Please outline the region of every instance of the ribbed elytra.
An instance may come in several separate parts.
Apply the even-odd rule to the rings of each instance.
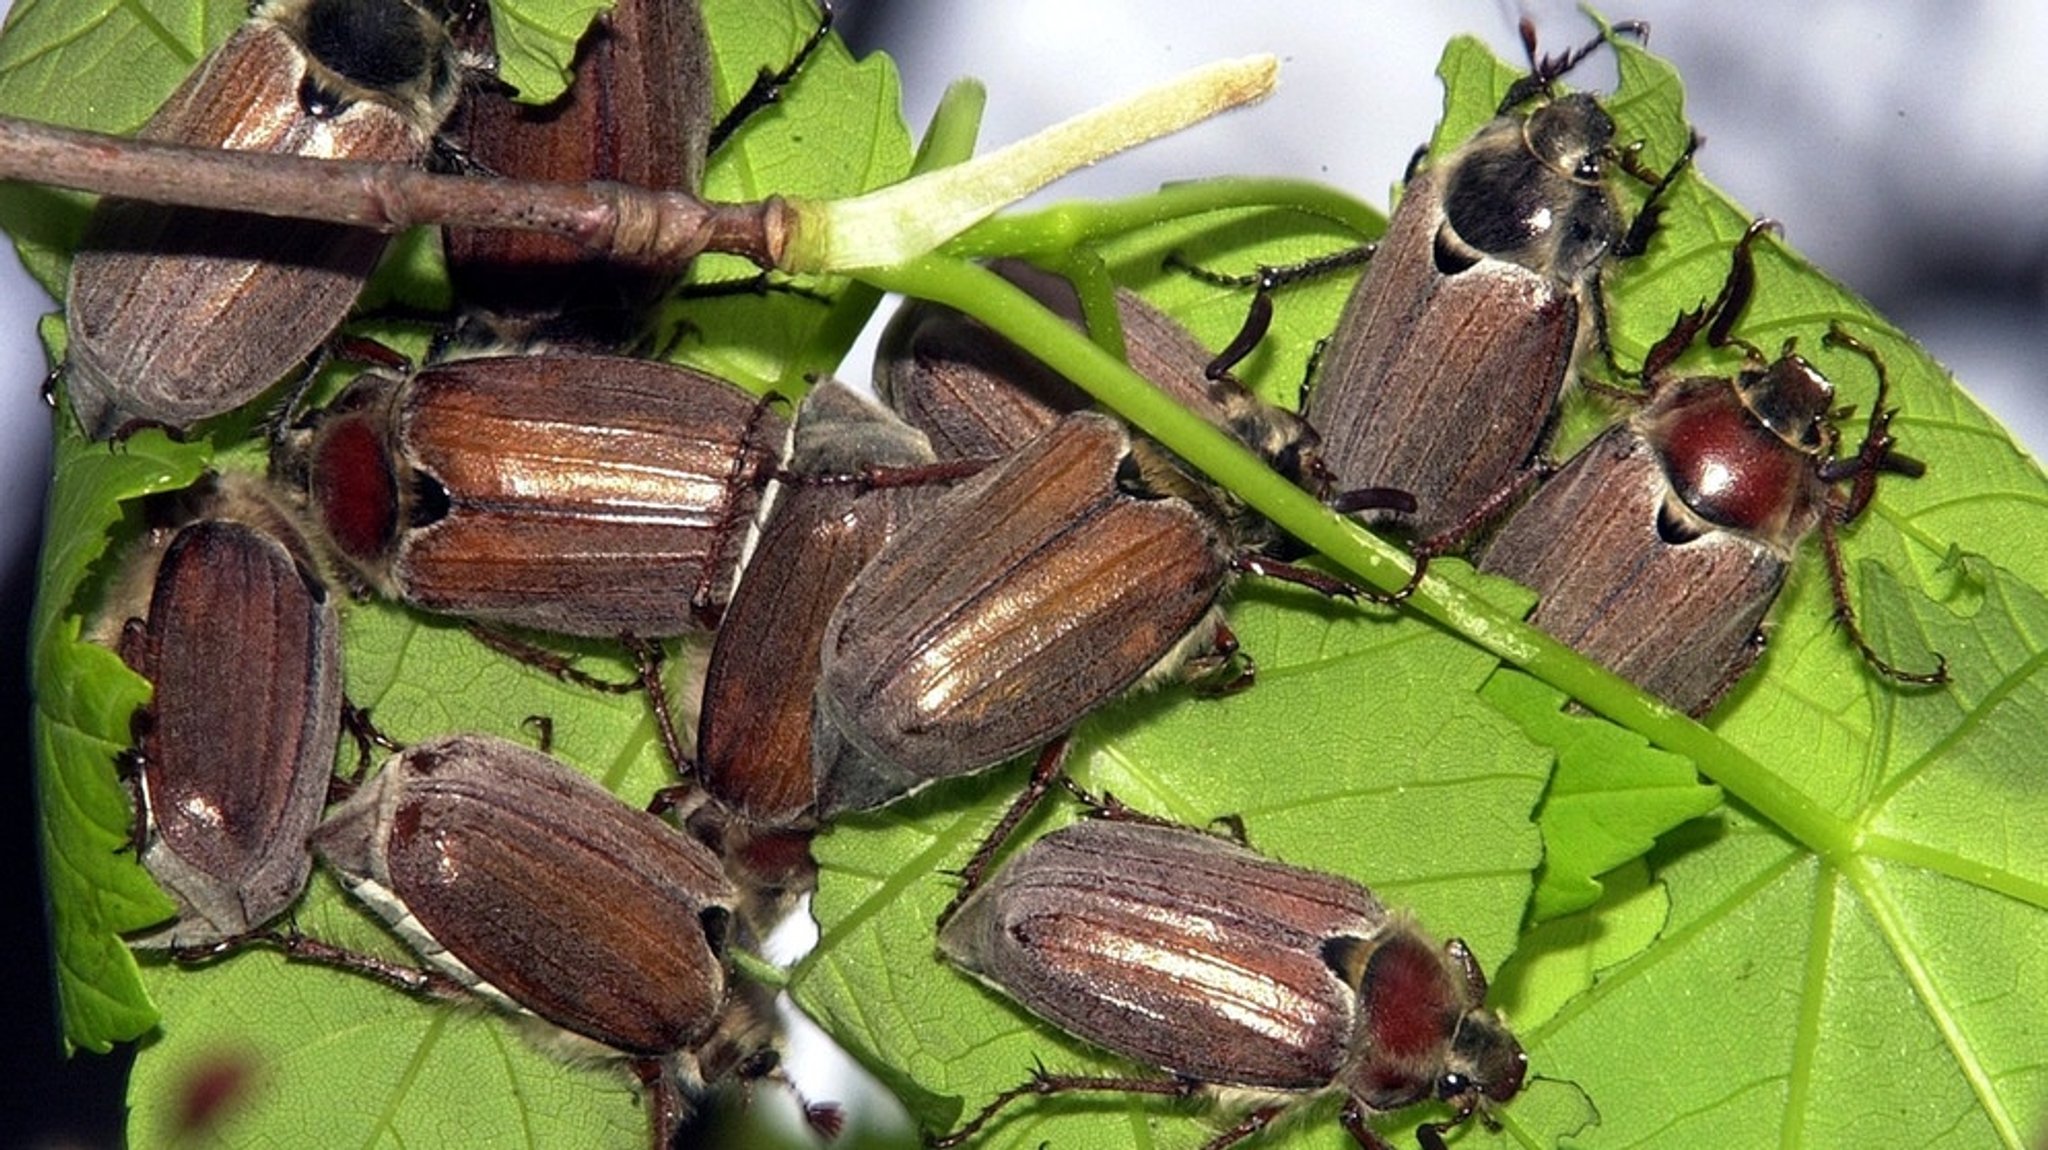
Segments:
[[[735,896],[714,855],[658,818],[628,806],[594,782],[538,751],[485,735],[456,735],[421,743],[396,756],[319,827],[311,843],[349,888],[386,918],[427,959],[471,987],[615,1051],[648,1058],[683,1051],[710,1035],[724,1004],[723,929]]]
[[[136,716],[137,743],[132,755],[141,829],[139,859],[180,907],[175,921],[130,939],[139,946],[174,948],[207,946],[258,928],[283,913],[303,892],[312,863],[305,840],[319,817],[332,779],[342,705],[340,625],[332,597],[313,570],[306,544],[286,515],[250,476],[222,476],[183,496],[184,521],[130,559],[134,578],[147,587],[146,615],[123,624],[117,645],[124,660],[153,684],[152,702]]]
[[[820,817],[873,807],[935,781],[985,769],[1062,734],[1087,712],[1138,682],[1162,662],[1175,665],[1213,633],[1215,610],[1231,570],[1233,550],[1215,523],[1183,500],[1131,491],[1131,441],[1121,425],[1100,414],[1069,414],[1025,447],[957,488],[880,551],[848,588],[825,633],[813,731]]]
[[[98,205],[73,264],[66,302],[66,394],[85,433],[101,439],[139,422],[181,429],[249,402],[290,372],[340,325],[388,242],[387,235],[359,228],[109,199]],[[264,0],[240,29],[206,58],[140,131],[143,139],[315,157],[414,163],[425,155],[458,90],[452,48],[439,22],[407,0]]]
[[[369,587],[423,609],[478,621],[571,635],[663,637],[714,625],[723,608],[750,521],[782,448],[786,423],[760,400],[708,375],[662,363],[617,357],[551,354],[463,359],[431,366],[404,378],[365,375],[283,444],[276,466],[303,486],[328,546]]]
[[[937,1146],[963,1145],[1005,1107],[1021,1098],[1062,1092],[1109,1091],[1177,1096],[1216,1086],[1253,1109],[1206,1146],[1214,1150],[1248,1137],[1288,1109],[1334,1092],[1345,1097],[1341,1121],[1363,1147],[1387,1147],[1366,1122],[1373,1115],[1435,1100],[1452,1105],[1455,1125],[1482,1107],[1514,1098],[1524,1082],[1527,1058],[1497,1012],[1484,1007],[1485,979],[1461,941],[1439,946],[1353,881],[1281,864],[1220,838],[1178,827],[1089,818],[1043,836],[1009,862],[941,927],[939,946],[950,961],[1074,1036],[1173,1077],[1156,1079],[1050,1074],[1002,1094]],[[1424,1145],[1440,1147],[1444,1124],[1422,1126]]]

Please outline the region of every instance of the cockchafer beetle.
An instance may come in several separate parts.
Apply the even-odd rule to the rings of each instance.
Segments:
[[[1578,93],[1545,99],[1524,116],[1518,104],[1545,91],[1605,37],[1557,59],[1539,59],[1525,22],[1532,74],[1504,98],[1497,117],[1451,155],[1421,170],[1408,184],[1380,243],[1323,350],[1306,396],[1304,415],[1323,437],[1324,461],[1344,485],[1394,485],[1415,493],[1419,506],[1410,524],[1426,546],[1456,546],[1456,536],[1484,523],[1548,437],[1557,404],[1590,346],[1607,346],[1601,273],[1612,260],[1644,251],[1658,215],[1657,202],[1685,162],[1676,163],[1656,186],[1633,224],[1625,230],[1606,180],[1606,163],[1615,156],[1613,121],[1590,94]]]
[[[724,957],[736,893],[709,850],[651,814],[632,808],[590,779],[542,753],[489,735],[438,738],[400,752],[321,824],[310,840],[322,859],[434,969],[428,972],[347,951],[295,934],[265,936],[294,959],[347,968],[405,989],[456,997],[469,993],[555,1028],[539,1035],[568,1055],[627,1058],[651,1089],[655,1146],[666,1147],[697,1094],[730,1074],[758,1074],[773,1063],[772,1018],[752,996],[734,993]]]
[[[1067,415],[1022,449],[958,487],[882,549],[851,585],[827,627],[812,733],[820,818],[884,804],[939,779],[974,773],[1060,736],[1089,712],[1132,686],[1161,679],[1219,640],[1218,608],[1233,571],[1265,574],[1346,596],[1354,589],[1327,576],[1267,560],[1230,537],[1224,517],[1197,505],[1207,490],[1106,416],[1085,412]]]
[[[1875,653],[1856,624],[1837,534],[1867,507],[1881,471],[1918,476],[1923,465],[1892,452],[1885,366],[1875,352],[1835,326],[1823,342],[1866,357],[1877,375],[1877,387],[1863,441],[1851,457],[1836,458],[1839,434],[1831,421],[1834,386],[1788,344],[1774,360],[1730,334],[1753,290],[1753,244],[1772,223],[1759,220],[1733,249],[1730,273],[1717,299],[1680,319],[1645,361],[1646,399],[1638,412],[1588,445],[1516,512],[1478,556],[1482,568],[1536,588],[1542,599],[1529,621],[1680,709],[1702,715],[1753,665],[1763,649],[1762,621],[1780,591],[1801,541],[1819,528],[1834,596],[1836,617],[1870,666],[1891,679],[1929,685],[1947,680],[1945,658],[1930,672],[1905,672]],[[1704,330],[1710,345],[1742,345],[1748,361],[1735,377],[1675,377],[1669,366]]]
[[[107,199],[96,210],[74,262],[67,297],[66,393],[86,434],[102,438],[140,421],[179,429],[247,403],[288,373],[339,326],[385,247],[386,235],[358,228]],[[458,91],[457,63],[441,23],[408,0],[264,0],[236,33],[206,58],[140,131],[146,139],[325,158],[406,162],[424,158]]]
[[[1520,1092],[1527,1059],[1498,1012],[1485,1008],[1486,978],[1461,940],[1437,946],[1403,912],[1391,911],[1357,882],[1283,864],[1208,834],[1182,827],[1090,818],[1045,835],[1004,865],[941,929],[938,945],[947,959],[1074,1036],[1173,1077],[1098,1077],[1040,1072],[1032,1081],[1002,1093],[938,1146],[963,1145],[1019,1097],[1106,1090],[1182,1097],[1218,1088],[1258,1100],[1253,1110],[1205,1145],[1220,1150],[1259,1131],[1290,1108],[1318,1095],[1343,1094],[1342,1125],[1362,1147],[1385,1150],[1387,1143],[1367,1124],[1370,1116],[1432,1101],[1450,1104],[1454,1118],[1419,1128],[1423,1146],[1441,1149],[1443,1130]]]
[[[767,925],[816,882],[807,846],[815,828],[812,762],[812,714],[822,636],[847,587],[878,550],[932,505],[961,470],[937,465],[925,436],[837,381],[819,381],[797,411],[790,453],[742,577],[712,646],[698,727],[695,773],[711,799],[688,817],[691,830],[716,846],[748,902],[741,907],[756,928]]]
[[[1658,202],[1690,160],[1696,137],[1664,176],[1654,178],[1613,145],[1614,121],[1591,95],[1550,96],[1553,85],[1612,33],[1555,58],[1536,55],[1533,26],[1524,21],[1522,32],[1532,72],[1509,89],[1494,119],[1450,155],[1413,173],[1377,247],[1241,279],[1190,269],[1211,282],[1260,284],[1250,321],[1210,370],[1221,371],[1250,351],[1271,317],[1267,291],[1289,279],[1371,257],[1319,356],[1307,388],[1303,415],[1321,436],[1323,461],[1341,488],[1388,485],[1414,494],[1419,507],[1408,521],[1420,543],[1418,559],[1456,549],[1497,518],[1535,473],[1527,470],[1548,437],[1557,404],[1592,345],[1608,350],[1602,276],[1610,262],[1645,250],[1659,215]],[[1605,181],[1610,159],[1653,185],[1645,206],[1626,229]],[[1628,22],[1612,31],[1644,34],[1644,26]],[[1542,101],[1524,115],[1519,108],[1538,96]]]
[[[711,58],[699,0],[625,0],[597,17],[578,44],[569,89],[548,105],[517,104],[509,87],[495,83],[476,84],[450,120],[445,135],[472,166],[499,176],[573,182],[609,180],[646,188],[699,192],[712,130]],[[444,230],[444,248],[456,297],[483,314],[485,326],[501,339],[524,340],[537,337],[597,347],[622,348],[638,334],[642,311],[664,292],[674,277],[603,260],[565,239],[539,233],[450,228]]]
[[[710,375],[662,363],[616,357],[549,354],[462,359],[431,366],[404,378],[365,374],[309,424],[281,441],[274,463],[307,497],[324,541],[369,587],[418,607],[483,622],[579,636],[670,636],[714,625],[725,602],[748,524],[783,446],[785,422],[761,401]]]
[[[941,305],[912,300],[893,317],[878,348],[875,376],[878,396],[928,437],[941,459],[992,459],[1018,449],[1068,412],[1085,409],[1093,403],[1086,393],[973,318]],[[1134,371],[1245,444],[1285,476],[1322,498],[1331,494],[1329,475],[1321,463],[1316,432],[1293,413],[1263,402],[1228,375],[1213,379],[1205,372],[1214,356],[1188,330],[1135,292],[1119,287],[1113,297],[1127,361]],[[1077,327],[1083,324],[1082,300],[1071,281],[1015,258],[993,261],[989,268]]]
[[[774,103],[830,32],[832,12],[824,5],[817,28],[792,59],[777,72],[764,68],[722,119],[714,123],[712,62],[700,0],[624,0],[598,16],[576,47],[571,86],[546,106],[518,104],[503,83],[478,83],[456,111],[445,134],[471,166],[500,176],[568,182],[609,181],[694,195],[701,191],[708,157],[746,118]],[[444,247],[456,293],[470,311],[462,337],[470,342],[535,342],[604,350],[623,350],[646,337],[651,311],[682,274],[609,262],[564,239],[539,233],[449,228],[444,233]],[[469,22],[480,55],[490,38],[488,24]]]
[[[254,929],[282,914],[303,892],[312,864],[305,840],[320,816],[333,774],[342,706],[339,619],[301,535],[258,478],[234,474],[215,476],[170,502],[179,525],[155,530],[128,561],[127,586],[111,598],[100,637],[153,686],[152,702],[135,716],[136,745],[126,758],[136,784],[139,859],[179,906],[176,920],[130,939],[138,946],[172,948],[207,945]]]

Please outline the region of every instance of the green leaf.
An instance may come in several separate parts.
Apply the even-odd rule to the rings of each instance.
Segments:
[[[1759,290],[1739,332],[1767,349],[1792,336],[1866,412],[1875,382],[1862,360],[1818,347],[1829,320],[1842,320],[1886,357],[1901,448],[1931,465],[1924,479],[1886,478],[1870,511],[1843,535],[1859,614],[1876,649],[1910,667],[1947,654],[1957,682],[1944,690],[1903,690],[1874,677],[1836,627],[1819,549],[1809,545],[1773,615],[1770,654],[1702,729],[1659,710],[1508,622],[1528,601],[1495,581],[1461,580],[1418,597],[1434,622],[1245,584],[1231,620],[1262,667],[1257,689],[1220,702],[1170,690],[1115,706],[1083,729],[1076,773],[1138,806],[1195,822],[1235,812],[1262,852],[1358,878],[1502,969],[1494,999],[1514,1013],[1540,1079],[1498,1115],[1522,1145],[1576,1144],[2022,1145],[2042,1123],[2043,952],[2048,863],[2036,766],[2047,537],[2041,472],[1922,351],[1780,243],[1759,250]],[[115,936],[163,914],[165,904],[125,853],[129,809],[111,766],[144,687],[105,650],[76,640],[125,536],[125,502],[217,466],[262,467],[252,414],[189,446],[141,436],[116,453],[61,436],[34,636],[39,791],[69,1040],[96,1049],[162,1021],[136,1065],[134,1143],[167,1142],[195,1082],[222,1067],[244,1076],[219,1132],[227,1144],[292,1144],[310,1127],[352,1142],[622,1144],[645,1136],[630,1077],[614,1067],[575,1069],[537,1056],[506,1017],[416,1002],[355,979],[247,954],[198,970],[134,961]],[[841,826],[821,842],[823,945],[793,975],[801,999],[936,1127],[1021,1079],[1036,1055],[1057,1069],[1132,1068],[1048,1027],[936,960],[929,929],[957,867],[1020,777],[1014,766]],[[980,226],[954,250],[1101,260],[1222,347],[1248,298],[1159,268],[1168,249],[1228,272],[1330,251],[1375,233],[1378,221],[1341,195],[1250,179],[1183,186],[1118,204],[1065,206]],[[456,626],[362,603],[347,616],[348,690],[402,740],[464,727],[529,738],[528,714],[553,718],[559,753],[636,802],[668,776],[636,700],[578,692],[487,652]],[[241,16],[238,6],[181,7],[173,18],[61,0],[23,8],[0,41],[0,109],[130,129]],[[707,178],[718,195],[852,190],[900,175],[909,154],[886,61],[851,62],[835,42],[715,159]],[[1747,215],[1691,176],[1677,184],[1655,245],[1609,277],[1614,336],[1623,365],[1637,361],[1679,313],[1715,295]],[[839,344],[836,283],[807,283],[824,301],[788,295],[677,302],[678,356],[786,390]],[[1152,1099],[1029,1101],[991,1132],[991,1145],[1198,1145],[1224,1115]],[[807,4],[711,0],[722,102],[794,53],[815,19]],[[1289,402],[1350,284],[1340,275],[1281,294],[1278,333],[1243,369],[1262,395]],[[1685,138],[1677,80],[1655,59],[1624,46],[1615,118],[1652,167],[1672,162]],[[0,213],[44,283],[58,287],[84,215],[74,197],[4,188]],[[1439,154],[1488,118],[1513,73],[1463,41],[1445,55],[1450,89]],[[389,935],[321,878],[296,913],[308,932],[403,959]],[[1733,802],[1632,854],[1711,794],[1643,741],[1689,757]],[[1318,1114],[1260,1137],[1261,1147],[1346,1144]],[[1623,723],[1570,715],[1488,651],[1509,651],[1537,678]],[[408,262],[398,299],[435,299],[431,256]],[[1612,413],[1575,400],[1562,451]],[[588,668],[623,678],[623,664],[590,644]],[[752,274],[704,260],[700,282]],[[1726,370],[1730,359],[1702,354],[1686,370]],[[1059,800],[1029,830],[1074,816]],[[1360,548],[1329,545],[1333,559],[1355,566]],[[1457,1142],[1490,1141],[1475,1123]]]
[[[98,602],[82,601],[88,578],[101,569],[121,509],[115,500],[188,485],[199,473],[204,456],[148,433],[132,438],[120,454],[64,436],[59,441],[30,638],[35,708],[31,724],[39,763],[36,787],[65,1042],[101,1053],[148,1030],[156,1017],[137,980],[134,960],[116,935],[164,921],[176,908],[140,867],[130,846],[133,826],[126,790],[115,778],[114,757],[129,745],[129,716],[148,699],[148,686],[106,648],[79,640],[81,629],[99,616]]]
[[[837,37],[823,43],[777,102],[748,118],[713,157],[706,173],[705,196],[724,201],[758,200],[772,194],[826,198],[848,196],[900,180],[909,172],[913,146],[900,112],[900,87],[893,63],[879,53],[856,61]],[[795,283],[802,292],[710,295],[673,304],[670,318],[682,337],[673,357],[715,374],[792,395],[801,394],[805,375],[834,370],[874,304],[865,296],[853,314],[841,314],[835,306],[847,283],[806,278]],[[704,7],[715,47],[717,106],[725,110],[744,94],[763,70],[778,71],[794,58],[817,28],[818,10],[788,3],[767,11],[750,0],[709,0]],[[754,281],[758,269],[737,257],[705,256],[695,262],[688,282],[700,293]]]
[[[1547,850],[1529,915],[1535,924],[1591,906],[1603,893],[1597,876],[1646,853],[1659,835],[1720,805],[1719,789],[1701,785],[1689,760],[1650,748],[1641,737],[1598,718],[1559,712],[1566,701],[1562,695],[1523,674],[1504,669],[1490,679],[1481,694],[1517,722],[1533,740],[1556,750],[1557,765],[1539,817]]]
[[[1648,863],[1639,857],[1610,871],[1601,886],[1599,900],[1591,906],[1544,922],[1526,931],[1517,949],[1492,984],[1489,997],[1526,1031],[1550,1020],[1560,1009],[1592,986],[1598,974],[1644,951],[1664,929],[1669,915],[1669,899],[1664,887],[1651,879]]]
[[[566,90],[572,78],[570,67],[578,43],[594,18],[612,7],[612,0],[527,0],[497,0],[491,6],[498,77],[515,89],[521,102],[543,105],[553,102]]]

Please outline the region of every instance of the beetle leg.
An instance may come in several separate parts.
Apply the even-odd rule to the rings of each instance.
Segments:
[[[1332,598],[1350,599],[1361,598],[1373,603],[1388,604],[1398,602],[1399,598],[1363,588],[1315,569],[1275,560],[1254,552],[1242,552],[1232,558],[1230,566],[1234,571],[1303,586]]]
[[[1261,1131],[1285,1110],[1284,1106],[1272,1105],[1255,1109],[1236,1124],[1205,1143],[1202,1150],[1222,1150]]]
[[[1340,1112],[1339,1121],[1344,1130],[1351,1135],[1355,1142],[1365,1150],[1392,1150],[1386,1140],[1370,1127],[1366,1120],[1366,1109],[1355,1099],[1347,1099]],[[1424,1146],[1429,1147],[1422,1131],[1430,1128],[1426,1126],[1418,1130],[1418,1140],[1424,1140]],[[1440,1136],[1436,1146],[1427,1150],[1443,1150]]]
[[[1651,189],[1642,208],[1638,212],[1629,229],[1613,249],[1615,255],[1624,259],[1640,255],[1645,251],[1659,224],[1663,208],[1660,201],[1679,176],[1690,166],[1698,149],[1705,139],[1694,129],[1684,149],[1668,169],[1660,176],[1639,166],[1637,160],[1639,145],[1615,153],[1620,166],[1632,176],[1649,184]]]
[[[662,673],[666,657],[665,648],[658,642],[627,637],[626,644],[638,664],[641,685],[648,699],[657,735],[669,760],[679,776],[685,780],[695,779],[698,773],[695,761],[684,749],[678,724],[672,710]]]
[[[1256,289],[1245,323],[1227,345],[1206,367],[1205,374],[1211,380],[1226,378],[1233,368],[1253,351],[1269,329],[1272,316],[1271,296],[1279,287],[1366,262],[1372,257],[1377,245],[1368,244],[1308,259],[1293,265],[1259,267],[1256,272],[1246,275],[1226,275],[1197,265],[1175,252],[1165,257],[1164,266],[1183,271],[1202,282],[1221,287],[1252,287]]]
[[[205,946],[174,949],[171,953],[176,962],[194,964],[208,962],[256,945],[271,945],[283,953],[287,961],[309,963],[357,974],[407,993],[442,1001],[467,1001],[470,997],[468,989],[451,977],[439,971],[391,961],[310,938],[294,927],[283,930],[260,929]]]
[[[358,766],[350,785],[358,783],[366,776],[371,765],[374,747],[393,752],[404,751],[404,746],[386,734],[373,723],[370,709],[356,706],[344,698],[341,716],[342,727],[358,745]]]
[[[1835,605],[1835,618],[1870,666],[1882,675],[1901,683],[1930,686],[1944,684],[1949,681],[1946,656],[1935,652],[1935,667],[1929,672],[1911,672],[1899,667],[1885,659],[1871,646],[1858,623],[1849,597],[1846,568],[1841,551],[1839,537],[1840,515],[1831,507],[1829,513],[1823,515],[1820,526],[1824,553]]]
[[[1034,809],[1055,782],[1064,776],[1063,769],[1070,745],[1070,735],[1061,735],[1042,748],[1027,784],[958,873],[963,883],[936,922],[942,927],[974,891],[980,887],[990,863],[1020,822]]]
[[[1434,557],[1462,552],[1474,538],[1490,527],[1518,502],[1530,487],[1557,471],[1556,464],[1539,456],[1530,466],[1518,472],[1457,523],[1415,545],[1410,552],[1414,565],[1407,582],[1390,596],[1389,601],[1398,602],[1407,599],[1417,590]]]
[[[480,643],[498,653],[526,664],[564,682],[609,694],[626,694],[641,689],[641,680],[616,681],[603,678],[577,669],[569,658],[546,650],[506,632],[485,625],[472,623],[467,626],[469,633]]]
[[[942,1150],[967,1144],[1003,1109],[1019,1098],[1091,1091],[1155,1095],[1185,1098],[1195,1093],[1200,1086],[1187,1080],[1050,1074],[1040,1066],[1028,1081],[998,1094],[973,1118],[950,1134],[940,1137],[927,1136],[925,1144],[933,1150]]]
[[[709,137],[707,151],[715,154],[737,129],[754,115],[779,101],[783,90],[792,81],[822,44],[833,25],[835,15],[829,1],[820,4],[820,20],[808,39],[782,69],[772,72],[765,68],[760,69],[751,85],[712,129]]]

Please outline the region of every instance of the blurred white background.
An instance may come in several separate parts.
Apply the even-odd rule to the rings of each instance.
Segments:
[[[1687,85],[1691,118],[1709,139],[1699,167],[1749,209],[1784,220],[1790,241],[1914,334],[2040,453],[2048,444],[2040,365],[2048,355],[2048,5],[2022,0],[1963,4],[1916,0],[1775,0],[1737,5],[1638,0],[1609,14],[1651,21],[1653,49],[1675,61]],[[904,73],[905,118],[921,129],[947,81],[964,74],[984,79],[991,97],[982,140],[993,146],[1208,60],[1266,50],[1283,59],[1282,89],[1271,101],[1056,185],[1053,196],[1113,196],[1145,191],[1164,181],[1213,174],[1286,174],[1325,180],[1379,204],[1437,118],[1442,93],[1432,72],[1445,40],[1462,31],[1480,35],[1510,60],[1520,58],[1515,22],[1527,10],[1551,51],[1583,40],[1589,23],[1562,0],[1516,6],[1497,0],[1270,0],[1257,4],[1192,4],[1177,0],[839,0],[841,32],[860,50],[888,50]],[[33,323],[53,306],[14,266],[10,250],[0,266],[0,561],[0,703],[12,772],[0,805],[9,821],[0,834],[16,922],[40,922],[29,776],[23,638],[47,467],[50,414],[36,396],[45,370]],[[46,948],[38,938],[20,943],[0,1017],[17,1020],[0,1073],[0,1111],[10,1144],[117,1146],[120,1123],[117,1067],[104,1058],[60,1062],[50,1006]],[[1611,68],[1598,59],[1573,80],[1596,90],[1611,83]],[[859,351],[842,374],[866,378]]]

